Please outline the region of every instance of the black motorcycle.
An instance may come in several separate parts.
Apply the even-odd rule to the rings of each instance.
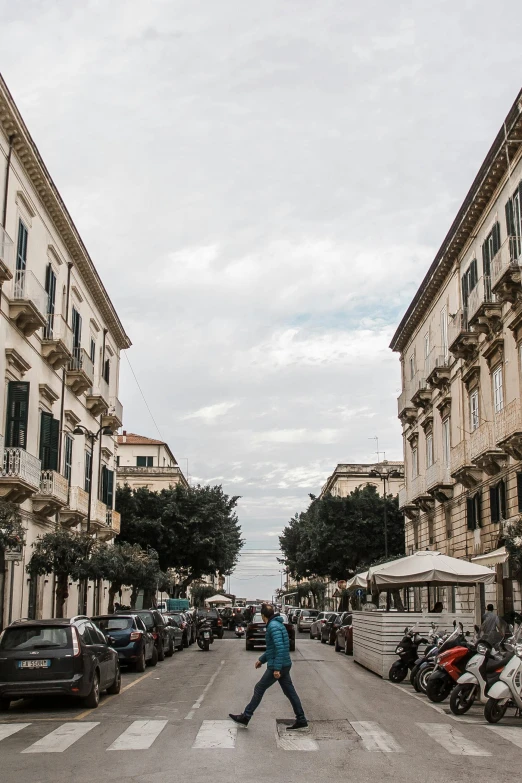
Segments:
[[[413,669],[418,658],[418,648],[420,644],[428,644],[428,639],[421,636],[421,634],[412,627],[410,628],[406,627],[404,631],[404,636],[402,640],[395,650],[396,654],[399,655],[399,660],[393,663],[389,671],[389,680],[394,683],[400,683],[405,679],[409,671]]]
[[[208,651],[210,647],[214,640],[212,627],[210,621],[205,618],[198,623],[197,630],[197,644],[201,650]]]

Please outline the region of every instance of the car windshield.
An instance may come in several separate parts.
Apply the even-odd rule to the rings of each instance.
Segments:
[[[262,623],[264,622],[261,614],[260,613],[256,613],[253,618],[252,622],[257,623]]]
[[[93,618],[93,622],[103,631],[118,630],[125,630],[131,628],[133,624],[133,619],[124,617],[104,617],[100,618]]]
[[[318,616],[319,612],[316,610],[302,610],[300,616],[301,617],[312,617],[314,618]]]
[[[5,629],[0,638],[0,649],[7,650],[29,650],[51,648],[65,648],[69,646],[69,637],[67,627],[56,627],[50,626],[40,627],[31,626],[29,627],[13,627]]]

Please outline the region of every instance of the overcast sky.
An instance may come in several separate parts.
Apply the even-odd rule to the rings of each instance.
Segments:
[[[390,337],[430,263],[521,85],[520,1],[422,0],[411,2],[328,0],[94,0],[0,2],[0,69],[99,270],[133,344],[129,357],[162,435],[193,480],[222,483],[227,493],[241,495],[240,519],[249,549],[277,549],[277,536],[292,513],[305,508],[309,491],[316,494],[337,463],[375,460],[375,435],[389,460],[402,458],[396,399],[400,390],[399,358],[388,349]],[[276,558],[245,555],[231,582],[233,592],[250,597],[271,595],[280,582]],[[123,357],[120,389],[127,430],[157,438],[155,428]]]

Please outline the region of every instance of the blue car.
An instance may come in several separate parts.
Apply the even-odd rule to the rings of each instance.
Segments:
[[[128,614],[107,615],[92,617],[92,621],[106,636],[109,640],[111,645],[118,654],[120,664],[132,666],[138,672],[144,672],[146,665],[155,666],[158,661],[158,654],[153,637],[147,630],[143,621],[140,616],[129,612]]]

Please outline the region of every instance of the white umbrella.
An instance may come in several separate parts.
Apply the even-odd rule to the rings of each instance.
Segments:
[[[232,600],[223,595],[219,594],[217,594],[212,597],[205,599],[205,603],[207,603],[232,604]]]
[[[368,571],[357,574],[348,581],[346,587],[347,590],[366,589],[367,587],[367,579]]]
[[[479,583],[487,584],[495,582],[495,573],[483,566],[463,560],[447,556],[435,551],[420,551],[409,556],[378,566],[374,569],[370,568],[368,572],[368,581],[378,588],[396,588],[431,583],[442,585],[469,585]]]

